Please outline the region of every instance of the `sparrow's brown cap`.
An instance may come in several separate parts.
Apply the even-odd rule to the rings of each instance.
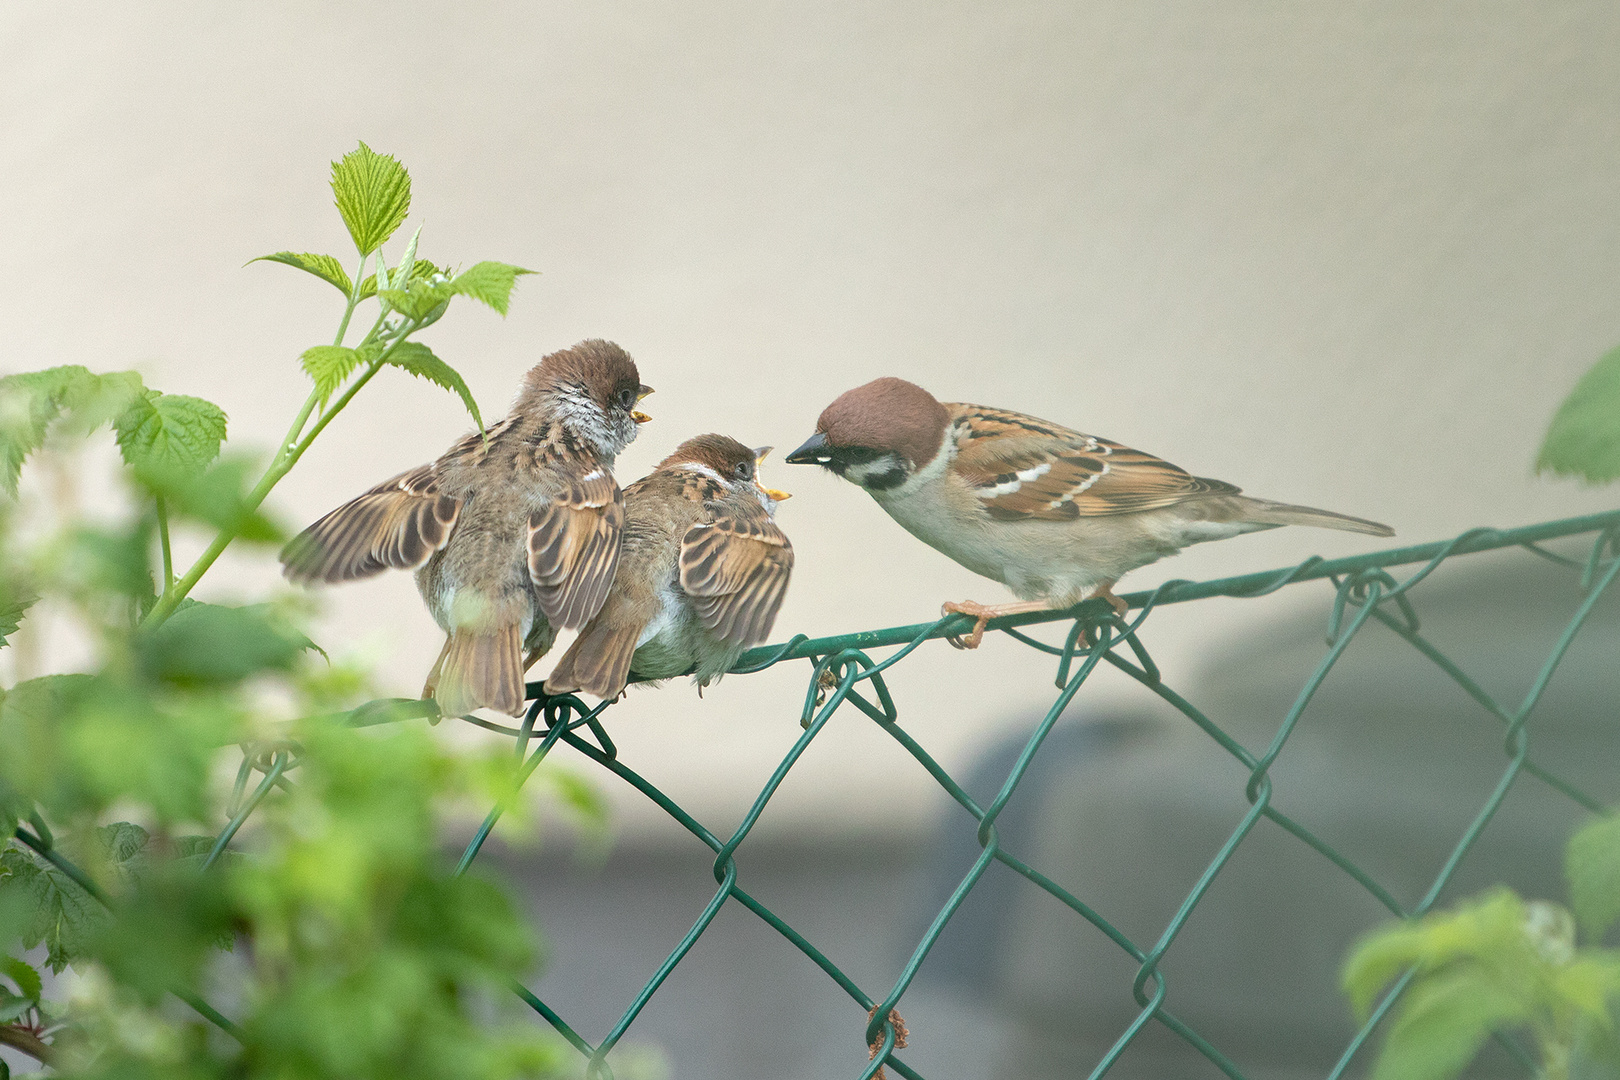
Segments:
[[[613,407],[630,410],[636,401],[653,391],[641,383],[636,364],[629,354],[615,343],[600,339],[587,339],[569,348],[545,356],[525,377],[519,399],[520,407],[526,399],[573,386],[583,388],[590,398],[605,409]]]
[[[949,415],[944,406],[927,391],[913,383],[894,377],[883,377],[848,391],[826,407],[818,419],[817,432],[831,448],[859,447],[900,453],[919,469],[933,459],[943,442],[943,434],[949,423]]]
[[[736,469],[745,463],[752,467],[761,455],[734,439],[720,434],[710,433],[690,438],[681,444],[658,465],[659,469],[684,463],[696,463],[713,469],[722,476],[729,478],[739,475]],[[752,475],[751,467],[748,475]]]

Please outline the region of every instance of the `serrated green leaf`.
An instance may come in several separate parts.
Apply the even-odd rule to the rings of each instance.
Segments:
[[[283,251],[260,257],[249,261],[273,261],[301,269],[331,284],[347,297],[352,289],[352,283],[344,267],[335,257],[322,254]]]
[[[343,385],[360,361],[359,353],[355,349],[342,346],[318,345],[306,350],[300,357],[302,368],[313,379],[320,401],[323,405],[337,389]]]
[[[1557,411],[1549,427],[1536,462],[1536,470],[1578,476],[1592,483],[1604,483],[1620,477],[1620,347],[1604,355],[1579,381]]]
[[[463,401],[479,430],[484,427],[479,410],[469,388],[457,372],[434,354],[426,345],[412,341],[407,341],[399,344],[387,358],[386,363],[395,366],[457,393]]]
[[[26,458],[42,446],[49,426],[64,414],[78,433],[86,434],[120,414],[143,391],[139,376],[132,372],[98,375],[79,365],[66,366],[0,377],[0,489],[15,497],[21,468]]]
[[[10,635],[17,631],[27,610],[37,601],[38,597],[31,597],[18,600],[10,600],[0,599],[0,648],[5,645]]]
[[[37,970],[23,960],[7,956],[0,958],[0,972],[10,979],[17,987],[23,998],[36,1001],[40,998],[42,991],[42,979]]]
[[[96,828],[96,837],[105,858],[116,868],[121,869],[142,855],[150,840],[150,833],[139,825],[129,822],[118,822]]]
[[[393,156],[376,154],[362,141],[357,149],[333,164],[331,182],[336,205],[357,248],[362,255],[370,255],[396,231],[408,215],[411,198],[411,183],[407,170]]]
[[[198,603],[183,603],[166,622],[138,636],[136,652],[149,676],[182,685],[229,683],[263,672],[290,669],[301,653],[316,646],[266,605],[235,607]]]
[[[117,441],[125,459],[131,466],[200,470],[215,458],[226,435],[227,421],[225,413],[212,403],[191,396],[165,394],[149,390],[134,400],[116,422]]]
[[[1620,814],[1610,814],[1596,819],[1579,830],[1568,842],[1565,853],[1565,871],[1574,910],[1581,927],[1591,940],[1599,941],[1620,916]]]
[[[452,295],[450,283],[430,284],[420,279],[412,282],[404,289],[382,289],[379,295],[391,307],[413,320],[425,325],[437,320]]]
[[[20,939],[24,948],[33,948],[43,943],[47,948],[47,965],[56,975],[85,954],[87,939],[108,917],[105,908],[66,873],[30,852],[15,847],[0,853],[0,864],[8,874],[7,888],[17,887],[30,897],[31,918],[24,926]]]
[[[510,293],[518,276],[532,274],[536,272],[501,262],[483,261],[456,276],[450,284],[454,294],[469,296],[487,305],[504,317],[508,311]]]

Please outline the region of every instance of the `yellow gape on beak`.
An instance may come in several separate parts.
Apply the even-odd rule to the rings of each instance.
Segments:
[[[636,423],[641,424],[649,422],[652,418],[643,412],[632,410],[632,416]],[[654,392],[652,388],[645,385],[640,385],[637,397],[637,402]]]
[[[767,488],[759,484],[757,477],[757,467],[774,447],[768,446],[753,449],[755,457],[756,465],[756,475],[755,482],[768,497],[777,502],[784,501],[791,498],[791,494],[777,489]]]

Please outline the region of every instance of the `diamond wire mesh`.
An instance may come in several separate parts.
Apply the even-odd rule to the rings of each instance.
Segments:
[[[684,938],[659,966],[608,1033],[592,1046],[555,1010],[519,984],[513,990],[585,1057],[587,1080],[612,1080],[606,1057],[726,904],[733,900],[750,910],[813,961],[869,1015],[862,1037],[875,1051],[859,1080],[869,1080],[884,1066],[911,1080],[922,1076],[895,1054],[898,1032],[891,1016],[941,932],[993,861],[1000,862],[1071,909],[1140,965],[1129,989],[1139,1011],[1091,1072],[1092,1080],[1104,1076],[1148,1023],[1162,1024],[1234,1080],[1245,1076],[1220,1050],[1166,1007],[1170,988],[1157,968],[1209,888],[1260,819],[1266,817],[1328,860],[1397,917],[1414,918],[1430,909],[1522,773],[1535,777],[1591,812],[1604,809],[1598,800],[1536,763],[1529,755],[1528,719],[1589,613],[1620,570],[1620,510],[1510,530],[1474,529],[1448,541],[1327,561],[1315,556],[1290,568],[1205,582],[1169,581],[1153,591],[1126,595],[1134,614],[1125,621],[1097,601],[1064,611],[1027,613],[990,621],[989,627],[1057,659],[1056,699],[1026,741],[995,797],[982,807],[902,726],[882,674],[927,641],[965,631],[972,621],[956,614],[931,623],[811,640],[803,636],[745,654],[736,675],[803,658],[813,664],[800,719],[805,731],[774,772],[735,831],[723,840],[621,760],[600,719],[611,701],[590,708],[573,696],[547,697],[538,683],[528,684],[532,703],[518,728],[473,721],[514,737],[525,780],[560,741],[635,787],[712,850],[717,889]],[[1146,946],[1126,936],[1102,914],[1002,846],[995,825],[1052,728],[1101,662],[1120,670],[1176,709],[1249,771],[1244,793],[1250,805],[1155,941]],[[942,906],[884,996],[872,998],[812,943],[740,885],[736,853],[799,758],[845,702],[854,705],[914,757],[976,823],[981,853]],[[1353,638],[1372,619],[1392,629],[1503,725],[1507,766],[1418,903],[1406,908],[1371,875],[1273,804],[1270,771],[1315,694]],[[1335,588],[1324,654],[1262,753],[1252,753],[1163,681],[1138,631],[1156,607],[1217,596],[1257,598],[1299,582],[1326,580]],[[1449,557],[1514,546],[1581,572],[1584,595],[1518,707],[1504,706],[1426,638],[1408,594]],[[207,858],[210,865],[293,763],[285,751],[244,760],[236,782],[235,810]],[[1411,973],[1387,990],[1327,1076],[1338,1080],[1403,992]],[[397,700],[373,703],[350,714],[351,723],[361,727],[429,714],[430,703]],[[100,895],[87,878],[52,848],[48,832],[36,821],[37,836],[19,827],[17,837]],[[1541,541],[1595,533],[1584,565],[1541,547]],[[503,810],[497,806],[478,829],[455,870],[461,874],[472,864]],[[1061,648],[1027,636],[1019,626],[1072,621]],[[233,1024],[198,998],[189,1003],[228,1032]],[[1533,1076],[1536,1065],[1508,1039],[1503,1044]],[[1400,582],[1388,568],[1423,564]],[[895,653],[875,662],[866,650],[896,646]],[[245,787],[256,770],[265,774],[250,794]]]

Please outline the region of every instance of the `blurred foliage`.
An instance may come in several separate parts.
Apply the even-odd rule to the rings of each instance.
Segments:
[[[504,314],[520,267],[482,262],[458,276],[417,257],[415,236],[391,270],[380,251],[409,213],[410,177],[397,161],[363,146],[332,166],[335,200],[361,258],[353,277],[334,256],[282,252],[265,258],[304,269],[341,289],[345,304],[335,342],[312,347],[299,358],[315,387],[269,464],[226,452],[227,416],[209,401],[148,389],[137,375],[66,366],[0,378],[0,647],[13,646],[41,614],[72,624],[91,650],[88,661],[0,688],[0,1041],[74,1078],[502,1078],[558,1075],[573,1053],[551,1031],[520,1015],[509,985],[536,965],[540,946],[508,895],[490,880],[452,875],[441,858],[447,814],[497,804],[518,810],[519,763],[510,753],[456,754],[419,725],[388,723],[388,703],[366,703],[364,671],[328,660],[302,629],[299,606],[281,598],[246,604],[200,603],[187,595],[231,543],[277,544],[284,533],[260,508],[267,494],[368,379],[390,364],[453,390],[476,420],[479,411],[459,373],[409,335],[441,317],[454,296],[469,296]],[[18,480],[28,459],[108,426],[115,432],[130,509],[90,520],[66,502],[23,514]],[[212,534],[212,544],[184,574],[171,567],[170,526]],[[542,769],[569,808],[587,816],[601,811],[579,780]],[[354,346],[343,344],[353,315],[366,299],[377,301],[376,321]],[[55,993],[27,954],[63,978]]]
[[[1372,1080],[1450,1080],[1461,1075],[1493,1034],[1523,1032],[1534,1041],[1544,1080],[1615,1080],[1620,1077],[1620,1042],[1610,1005],[1620,990],[1620,952],[1599,945],[1620,914],[1620,818],[1610,814],[1583,827],[1568,843],[1565,862],[1574,911],[1549,901],[1526,901],[1507,888],[1497,888],[1452,908],[1377,930],[1355,946],[1344,965],[1342,982],[1357,1014],[1364,1022],[1385,988],[1402,986]],[[1593,944],[1577,946],[1577,923]]]
[[[1603,356],[1580,380],[1553,417],[1537,459],[1537,469],[1579,477],[1591,483],[1607,483],[1620,477],[1620,347]]]

